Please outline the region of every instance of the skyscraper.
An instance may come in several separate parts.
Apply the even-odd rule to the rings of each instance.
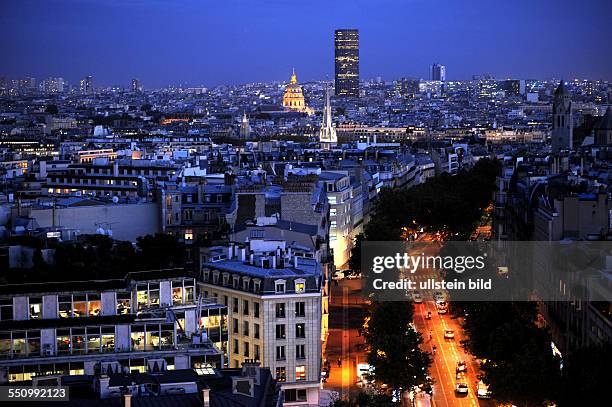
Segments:
[[[85,78],[80,81],[80,92],[83,94],[89,94],[93,93],[93,80],[92,76],[86,76]]]
[[[359,33],[357,29],[340,29],[335,31],[335,92],[336,96],[359,97]]]
[[[440,81],[444,82],[446,79],[446,73],[445,66],[441,65],[437,63],[435,63],[431,65],[430,70],[430,80],[435,81]]]
[[[132,92],[141,92],[142,90],[142,86],[139,79],[138,78],[134,78],[133,80],[132,78]]]

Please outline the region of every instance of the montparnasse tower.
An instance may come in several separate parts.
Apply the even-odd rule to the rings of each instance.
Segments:
[[[286,110],[305,113],[309,114],[309,115],[313,113],[313,109],[306,107],[304,97],[302,86],[298,84],[296,75],[294,69],[291,76],[290,83],[286,86],[283,98],[283,106]]]

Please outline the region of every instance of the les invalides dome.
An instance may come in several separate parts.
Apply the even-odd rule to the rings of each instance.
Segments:
[[[297,83],[297,78],[294,70],[293,72],[289,83],[286,87],[283,97],[283,106],[286,110],[306,113],[310,115],[313,114],[313,109],[309,108],[305,104],[302,86]]]

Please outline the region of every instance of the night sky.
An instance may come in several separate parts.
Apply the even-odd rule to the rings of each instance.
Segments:
[[[10,78],[33,76],[39,79],[49,76],[62,76],[72,83],[89,74],[93,75],[95,85],[128,85],[132,77],[139,77],[146,88],[182,83],[207,86],[288,79],[294,65],[300,82],[333,77],[333,30],[337,28],[359,28],[361,38],[361,77],[393,79],[403,76],[428,78],[428,67],[433,61],[447,65],[447,79],[469,79],[474,74],[490,73],[499,78],[584,78],[612,80],[612,0],[238,0],[0,0],[0,74]]]

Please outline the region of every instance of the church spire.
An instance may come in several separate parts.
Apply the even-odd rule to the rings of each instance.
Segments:
[[[328,148],[333,144],[337,143],[337,136],[335,127],[333,125],[331,104],[330,101],[329,89],[326,85],[325,92],[325,102],[323,114],[323,118],[319,132],[319,141],[324,144],[324,148]]]
[[[297,82],[297,77],[295,73],[295,69],[293,67],[292,69],[292,73],[290,81],[291,84],[296,84]]]

